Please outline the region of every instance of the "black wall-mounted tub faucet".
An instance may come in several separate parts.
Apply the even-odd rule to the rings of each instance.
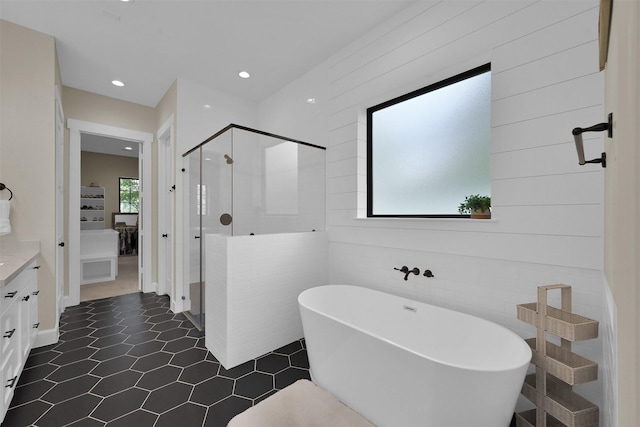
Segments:
[[[394,268],[394,270],[397,270],[403,272],[401,273],[405,273],[404,280],[407,281],[408,279],[409,274],[413,273],[414,275],[418,275],[420,274],[420,270],[418,268],[414,268],[410,270],[409,269],[407,266],[403,266],[400,268]]]

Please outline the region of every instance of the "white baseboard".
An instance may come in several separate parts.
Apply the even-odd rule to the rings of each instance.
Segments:
[[[171,310],[173,313],[177,313],[187,311],[186,306],[188,305],[184,304],[188,301],[182,300],[177,300],[170,298],[170,304]]]
[[[34,343],[33,348],[37,348],[57,343],[59,340],[59,331],[57,327],[53,329],[45,330],[39,330],[36,339]]]

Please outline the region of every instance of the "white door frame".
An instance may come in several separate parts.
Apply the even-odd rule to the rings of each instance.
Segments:
[[[172,114],[157,132],[158,138],[158,212],[158,288],[157,293],[161,295],[168,294],[173,308],[175,297],[173,289],[175,267],[173,245],[175,231],[174,222],[175,190],[174,177],[175,173],[174,134],[174,115]],[[171,264],[167,265],[169,259]]]
[[[151,215],[153,206],[152,201],[151,183],[152,151],[153,134],[122,128],[72,119],[68,119],[67,124],[70,134],[69,169],[69,183],[68,230],[69,240],[68,244],[69,292],[65,305],[72,306],[80,303],[81,266],[80,261],[80,179],[81,157],[81,134],[92,134],[127,140],[141,144],[140,163],[143,167],[141,171],[141,213],[139,221],[139,269],[142,279],[140,284],[142,292],[150,292],[154,290],[151,281],[152,219]]]
[[[55,201],[56,211],[56,228],[55,232],[56,238],[56,266],[55,270],[56,284],[56,331],[58,330],[60,315],[65,310],[64,289],[64,278],[65,256],[64,238],[65,234],[64,219],[64,194],[65,190],[64,183],[64,115],[60,94],[60,90],[57,85],[55,88],[56,120],[55,148],[56,174],[56,197]]]

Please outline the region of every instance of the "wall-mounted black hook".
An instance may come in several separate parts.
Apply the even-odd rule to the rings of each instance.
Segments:
[[[587,132],[598,132],[607,131],[608,138],[612,138],[613,128],[613,116],[611,112],[608,116],[608,122],[600,123],[587,128],[583,128],[577,127],[573,129],[572,133],[574,137],[577,153],[579,160],[579,165],[584,165],[588,163],[600,163],[604,169],[606,166],[606,153],[603,152],[601,158],[594,159],[587,161],[585,160],[582,133]]]

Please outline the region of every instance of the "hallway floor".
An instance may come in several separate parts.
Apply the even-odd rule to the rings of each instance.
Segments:
[[[87,302],[67,309],[61,317],[59,343],[32,350],[15,392],[11,405],[2,426],[137,426],[201,426],[224,427],[232,417],[299,379],[309,379],[308,363],[304,340],[294,342],[271,353],[227,371],[204,346],[204,336],[181,314],[173,314],[169,309],[169,297],[136,293]]]

